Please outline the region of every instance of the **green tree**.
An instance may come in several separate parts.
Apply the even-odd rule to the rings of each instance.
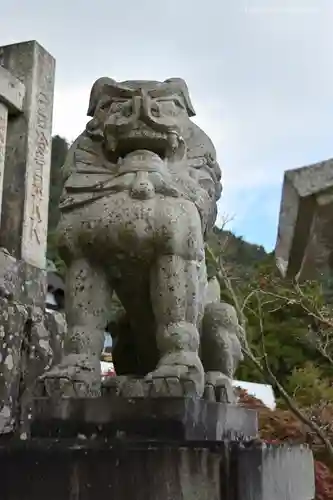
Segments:
[[[238,287],[237,292],[243,305],[243,310],[247,320],[247,329],[248,341],[255,355],[262,358],[265,353],[270,363],[270,367],[274,374],[283,385],[287,385],[293,370],[298,369],[303,369],[310,360],[316,367],[319,363],[322,370],[322,376],[330,378],[333,374],[333,367],[309,341],[309,332],[318,327],[318,321],[310,311],[320,310],[324,307],[325,299],[320,283],[308,282],[296,288],[294,283],[286,281],[280,277],[276,269],[273,255],[269,255],[260,263],[256,264],[252,279]],[[240,367],[238,377],[247,380],[263,380],[263,375],[254,372],[251,363],[247,360]],[[260,314],[257,312],[260,306]]]
[[[60,197],[63,189],[63,178],[61,169],[64,163],[69,147],[68,142],[63,138],[57,135],[52,138],[51,162],[50,185],[48,233],[48,239],[47,258],[53,261],[59,273],[63,274],[65,269],[63,261],[60,258],[58,253],[55,232],[54,232],[60,217],[59,204]]]
[[[69,147],[68,142],[63,138],[57,135],[52,138],[51,162],[50,183],[49,210],[49,219],[48,224],[49,232],[52,232],[56,228],[60,214],[58,206],[60,197],[63,189],[63,179],[61,169],[64,163]]]

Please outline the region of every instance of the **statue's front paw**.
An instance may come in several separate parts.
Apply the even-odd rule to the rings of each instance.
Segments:
[[[62,375],[58,374],[58,376],[51,377],[51,374],[43,379],[40,383],[43,383],[44,391],[48,397],[69,397],[73,398],[84,397],[88,395],[89,391],[88,387],[84,383],[76,381],[69,377],[67,373],[63,373]]]
[[[63,359],[61,363],[53,367],[39,378],[39,384],[43,384],[44,392],[50,397],[88,397],[99,396],[101,392],[101,387],[100,370],[99,366],[89,360],[84,356],[72,355]]]
[[[155,398],[160,397],[188,397],[195,398],[199,396],[195,382],[189,378],[184,378],[173,376],[163,376],[159,374],[152,373],[151,376],[146,378],[146,393],[147,397]]]
[[[111,394],[116,396],[120,396],[126,398],[138,398],[145,397],[147,392],[145,385],[142,378],[139,378],[133,375],[124,375],[118,376],[111,377],[106,381],[102,382],[102,389],[104,393]]]
[[[204,389],[204,374],[201,362],[197,354],[192,352],[179,352],[168,354],[161,359],[156,370],[148,374],[145,379],[148,389],[148,397],[201,397]]]
[[[204,399],[211,401],[230,403],[235,404],[237,400],[232,384],[232,380],[227,376],[220,372],[216,371],[210,371],[205,374],[205,380]]]

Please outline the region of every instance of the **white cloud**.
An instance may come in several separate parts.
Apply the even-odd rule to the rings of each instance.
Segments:
[[[72,141],[84,130],[87,120],[86,113],[88,105],[89,93],[89,87],[70,87],[66,88],[55,88],[53,119],[53,134],[56,135],[56,134],[66,138],[67,140]]]
[[[160,9],[154,0],[129,3],[126,12],[121,4],[102,0],[95,7],[87,0],[69,2],[62,0],[46,7],[40,0],[25,5],[13,0],[2,7],[2,44],[36,37],[57,58],[57,74],[54,116],[54,132],[73,140],[81,131],[87,122],[86,112],[91,84],[99,76],[108,75],[116,79],[145,78],[164,79],[173,75],[186,78],[197,113],[196,121],[213,139],[223,171],[225,189],[221,205],[224,211],[236,213],[236,220],[248,215],[249,208],[256,202],[253,198],[258,189],[280,184],[284,170],[333,156],[333,130],[331,123],[333,112],[333,69],[332,62],[333,42],[332,27],[333,7],[332,0],[213,0],[185,0],[181,2],[171,0]],[[271,213],[278,212],[279,199],[269,201]]]

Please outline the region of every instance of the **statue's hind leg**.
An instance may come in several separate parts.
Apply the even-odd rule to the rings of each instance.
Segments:
[[[235,395],[232,385],[232,381],[234,374],[239,362],[243,358],[240,343],[238,339],[238,334],[239,326],[235,309],[229,304],[222,302],[214,302],[206,305],[202,324],[201,341],[201,357],[205,371],[205,399],[212,400],[222,401],[231,403],[235,402]]]
[[[61,363],[55,366],[43,376],[45,385],[49,392],[53,392],[55,387],[59,388],[64,395],[100,395],[101,382],[100,377],[100,357],[104,341],[104,334],[108,319],[108,311],[110,303],[111,291],[103,273],[97,269],[92,267],[86,259],[81,258],[73,261],[68,267],[66,277],[66,316],[68,330],[64,344],[64,356]]]

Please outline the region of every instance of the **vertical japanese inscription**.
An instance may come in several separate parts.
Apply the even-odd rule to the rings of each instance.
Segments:
[[[26,100],[26,106],[25,113],[28,119],[28,126],[25,195],[21,249],[21,258],[30,264],[41,269],[45,268],[46,258],[49,190],[50,171],[52,116],[54,80],[55,61],[39,44],[34,44],[33,57],[33,70],[30,74],[31,82],[29,86],[31,90],[30,98]]]
[[[0,102],[0,215],[1,217],[2,198],[3,184],[5,164],[6,141],[7,133],[7,129],[8,111],[6,105]]]
[[[34,161],[35,167],[32,180],[32,190],[31,194],[32,198],[32,204],[30,218],[30,226],[29,231],[30,235],[30,239],[35,240],[39,246],[43,240],[43,219],[41,210],[42,210],[43,199],[45,195],[43,183],[44,175],[44,169],[49,157],[50,140],[47,136],[49,127],[48,109],[51,104],[47,95],[41,91],[38,95],[37,101],[36,124],[36,146],[34,156]]]
[[[6,105],[0,102],[0,165],[4,164],[5,152],[6,141],[7,119],[7,114],[8,114]],[[0,172],[1,175],[3,173],[1,172]]]

